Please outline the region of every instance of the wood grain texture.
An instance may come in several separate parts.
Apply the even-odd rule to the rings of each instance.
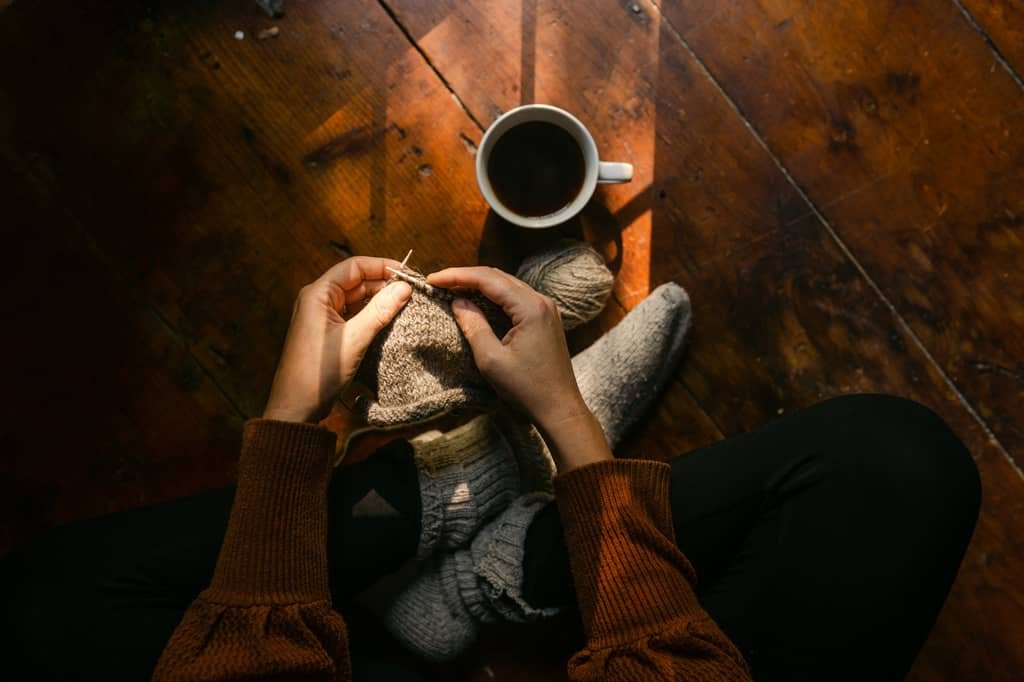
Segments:
[[[909,3],[881,12],[878,5],[807,5],[730,3],[713,7],[683,3],[668,5],[669,16],[796,179],[822,211],[976,409],[1006,443],[1018,448],[1020,383],[1014,375],[1024,353],[1019,344],[1022,246],[1019,239],[1021,144],[1014,133],[1022,95],[1003,70],[991,71],[991,56],[958,14],[936,3]],[[981,520],[957,584],[912,676],[916,679],[960,679],[984,673],[986,679],[1013,679],[1022,662],[1020,650],[1011,643],[1024,626],[1024,592],[1011,577],[1024,559],[1024,547],[1011,537],[1024,521],[1019,473],[960,408],[960,416],[943,413],[967,441],[981,468],[985,496]],[[856,293],[839,278],[834,282],[847,295],[870,297],[868,289]],[[893,346],[914,344],[906,335],[891,335]],[[913,371],[902,383],[920,389],[920,377]],[[860,346],[866,339],[853,335],[850,341]]]
[[[1024,135],[1024,90],[995,61],[989,48],[955,5],[943,0],[908,3],[667,2],[666,15],[722,85],[921,340],[1019,464],[1024,458],[1024,297]]]
[[[5,50],[15,62],[37,57],[33,37],[46,29],[70,51],[89,55],[78,62],[40,61],[34,75],[6,72],[1,86],[9,98],[22,103],[4,129],[4,144],[23,157],[33,156],[48,165],[54,191],[89,229],[98,246],[189,343],[190,350],[248,416],[260,412],[297,288],[349,253],[395,255],[417,245],[416,264],[426,268],[473,259],[484,205],[471,184],[472,156],[460,136],[474,130],[434,76],[376,3],[295,7],[278,39],[234,41],[235,28],[252,33],[265,22],[243,2],[175,9],[104,16],[95,10],[25,15],[18,34],[4,34]],[[40,86],[59,77],[69,85],[59,93]],[[21,6],[12,7],[3,26],[13,28]],[[378,53],[362,49],[362,43],[379,45]]]
[[[192,377],[203,376],[204,398],[236,410],[226,434],[188,421],[188,410],[159,389],[166,368],[156,360],[131,372],[131,391],[119,382],[78,402],[77,433],[102,445],[106,414],[128,401],[133,433],[142,431],[157,444],[140,444],[134,457],[162,462],[163,484],[119,473],[119,460],[104,468],[100,446],[57,448],[40,459],[37,449],[11,449],[10,503],[22,507],[41,490],[66,512],[14,517],[11,544],[57,522],[216,486],[229,480],[242,417],[259,414],[296,290],[336,260],[353,253],[400,255],[414,245],[414,265],[425,270],[480,261],[515,265],[504,228],[488,214],[473,181],[473,156],[479,131],[381,9],[375,3],[294,6],[273,42],[234,41],[237,28],[251,36],[267,23],[245,2],[206,7],[198,3],[182,8],[158,5],[151,9],[13,7],[0,24],[0,48],[9,63],[35,62],[34,71],[6,71],[0,78],[0,93],[20,106],[0,112],[0,147],[11,164],[33,164],[40,192],[75,224],[111,278],[93,286],[81,275],[80,291],[105,305],[104,315],[134,319],[115,304],[126,291],[142,310],[141,316],[179,344],[176,348]],[[639,455],[666,458],[722,436],[684,390],[673,390],[630,440]],[[120,359],[133,368],[125,343],[158,343],[124,322],[96,340],[95,376],[103,378]],[[144,391],[163,408],[174,429],[135,411],[136,391]],[[591,340],[625,314],[615,306],[576,337]],[[4,442],[22,443],[39,427],[39,420],[11,424]],[[95,471],[89,476],[67,467],[64,485],[54,485],[51,474],[70,458]],[[63,46],[61,53],[41,53],[36,38],[44,33]],[[669,440],[658,420],[677,420],[688,425]],[[44,229],[35,248],[41,255],[57,233]],[[607,226],[607,215],[600,212],[584,229]],[[109,493],[117,476],[125,477],[120,498]],[[27,391],[34,377],[18,376],[14,384]],[[30,225],[32,207],[18,213]],[[86,247],[76,243],[68,259]],[[45,83],[64,83],[59,92]]]
[[[30,539],[44,529],[71,520],[162,501],[232,481],[242,418],[186,349],[184,342],[96,255],[89,237],[59,206],[53,196],[33,183],[39,169],[23,168],[16,174],[5,164],[0,166],[0,201],[4,208],[4,266],[0,271],[3,292],[0,309],[5,331],[0,336],[6,398],[0,424],[0,554]]]
[[[1016,0],[956,0],[967,11],[986,39],[990,40],[1014,72],[1019,80],[1024,72],[1024,5]]]

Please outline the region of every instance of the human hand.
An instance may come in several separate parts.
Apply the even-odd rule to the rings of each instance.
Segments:
[[[547,437],[556,457],[558,468],[563,470],[611,456],[600,425],[583,401],[573,371],[559,311],[552,300],[511,275],[489,267],[448,268],[430,275],[427,282],[438,287],[476,290],[502,308],[514,326],[499,340],[479,307],[463,297],[452,301],[453,313],[472,350],[477,367],[503,399],[525,412]]]
[[[411,295],[411,288],[404,282],[387,283],[388,274],[384,267],[400,268],[401,264],[395,260],[365,257],[353,257],[336,264],[315,281],[302,288],[295,303],[289,328],[263,417],[276,420],[302,422],[322,419],[329,411],[332,403],[353,378],[372,340],[399,312]]]

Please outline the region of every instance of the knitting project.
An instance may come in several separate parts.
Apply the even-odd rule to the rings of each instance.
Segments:
[[[486,410],[495,406],[499,400],[476,367],[471,350],[455,320],[449,304],[455,296],[452,291],[428,284],[424,275],[406,268],[401,278],[413,287],[410,299],[388,327],[375,338],[360,366],[358,378],[375,393],[375,399],[361,399],[356,407],[372,426],[386,427],[421,422],[460,407],[472,407]],[[475,292],[459,293],[480,307],[500,339],[511,328],[511,322],[499,307]]]

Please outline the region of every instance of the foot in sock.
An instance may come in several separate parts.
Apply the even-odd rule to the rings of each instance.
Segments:
[[[478,625],[459,598],[453,582],[450,578],[446,581],[441,576],[455,576],[454,557],[451,553],[441,553],[422,566],[422,571],[391,600],[376,603],[371,599],[365,599],[371,609],[377,613],[387,630],[406,648],[423,659],[434,662],[445,662],[454,659],[471,647],[478,637]]]
[[[399,586],[389,586],[386,579],[364,594],[362,600],[381,620],[389,632],[410,651],[427,660],[438,662],[448,661],[461,655],[476,641],[480,624],[503,620],[524,623],[557,613],[557,609],[539,609],[528,605],[522,593],[523,559],[526,532],[538,512],[554,499],[549,493],[535,492],[519,497],[477,533],[470,547],[437,554],[425,564],[412,580],[396,576]]]
[[[584,401],[599,421],[612,448],[616,447],[624,434],[644,413],[664,386],[679,359],[690,323],[691,313],[690,300],[684,289],[673,283],[666,283],[655,289],[620,321],[618,325],[572,359],[573,369]]]

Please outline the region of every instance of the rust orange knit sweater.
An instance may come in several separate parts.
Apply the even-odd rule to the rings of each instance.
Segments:
[[[245,426],[236,497],[212,584],[192,603],[164,651],[153,678],[158,681],[264,679],[347,680],[351,678],[346,625],[329,601],[326,541],[326,490],[332,471],[335,435],[314,426],[251,419]],[[556,490],[588,644],[570,660],[569,674],[575,680],[747,680],[749,676],[743,657],[699,605],[693,591],[694,572],[675,544],[668,501],[669,469],[666,464],[635,460],[621,460],[591,464],[556,477]]]

